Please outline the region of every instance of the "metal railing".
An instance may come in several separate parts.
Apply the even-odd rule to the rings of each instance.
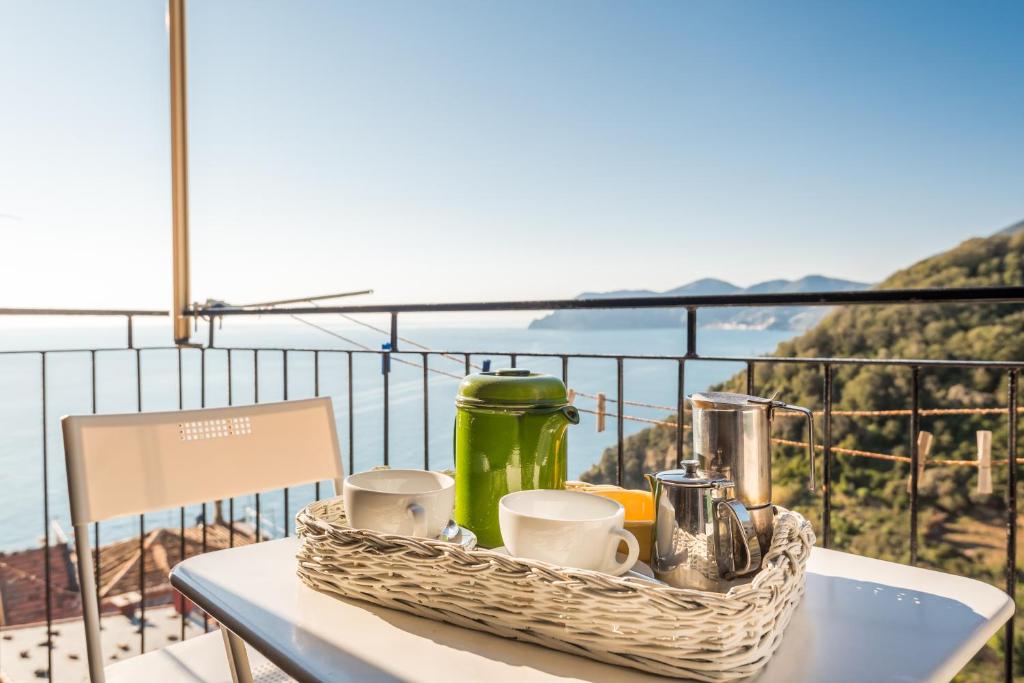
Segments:
[[[471,372],[474,358],[506,357],[513,367],[524,358],[548,358],[559,362],[563,381],[569,384],[572,362],[591,359],[608,361],[615,365],[615,448],[618,482],[623,480],[625,449],[625,365],[642,361],[659,361],[674,365],[676,407],[675,454],[685,454],[685,381],[688,364],[710,362],[740,363],[746,370],[747,393],[755,393],[755,368],[776,364],[797,364],[817,367],[821,370],[823,479],[821,541],[825,548],[832,545],[833,417],[835,369],[844,366],[888,366],[910,372],[909,431],[907,445],[910,455],[909,555],[912,565],[918,562],[919,513],[919,475],[920,389],[922,372],[948,368],[986,369],[1005,373],[1007,380],[1007,451],[1005,584],[1007,593],[1015,598],[1017,567],[1017,464],[1018,380],[1024,361],[998,361],[982,359],[940,360],[935,359],[741,356],[702,355],[698,354],[698,312],[701,308],[805,305],[810,306],[919,304],[1024,305],[1024,287],[956,289],[874,290],[854,292],[776,294],[424,304],[304,307],[282,307],[258,310],[218,306],[187,311],[208,325],[207,345],[193,350],[173,346],[136,348],[133,335],[133,317],[167,315],[158,311],[40,309],[0,309],[0,315],[76,315],[119,316],[127,319],[127,343],[125,347],[44,350],[36,349],[0,351],[0,355],[38,355],[42,396],[42,443],[44,539],[49,549],[51,507],[47,458],[51,446],[45,436],[51,418],[47,406],[47,362],[56,354],[89,353],[91,368],[92,410],[96,412],[96,354],[117,353],[134,355],[135,408],[143,411],[142,363],[148,353],[177,351],[178,407],[184,407],[182,353],[199,354],[200,405],[206,406],[207,358],[212,354],[225,354],[229,406],[233,401],[234,374],[240,358],[252,354],[252,396],[260,402],[260,357],[267,354],[280,354],[284,400],[288,399],[290,359],[294,354],[312,354],[313,393],[320,396],[322,358],[340,355],[346,368],[347,452],[349,471],[355,470],[354,357],[381,357],[382,465],[390,463],[390,361],[406,360],[422,369],[423,468],[431,467],[429,380],[434,359],[462,359],[462,372]],[[399,318],[401,314],[608,309],[675,308],[686,311],[685,353],[677,355],[524,352],[513,349],[406,350],[400,347]],[[390,315],[389,348],[379,350],[367,348],[346,349],[258,347],[216,347],[215,325],[219,318],[244,315],[316,315],[382,313]],[[1013,680],[1014,619],[1005,625],[1004,668],[1006,681]],[[47,609],[47,642],[51,644],[51,570],[49,552],[44,553]],[[145,564],[139,563],[140,614],[145,624]],[[261,495],[255,495],[255,535],[261,540]],[[284,488],[284,533],[289,533],[289,490]],[[97,576],[99,585],[99,524],[94,526]],[[185,509],[180,509],[179,520],[184,557]],[[203,547],[206,551],[206,505],[202,505]],[[140,552],[144,552],[144,518],[140,515]],[[233,545],[234,539],[234,500],[229,501]],[[48,647],[48,675],[53,673],[52,647]],[[140,649],[145,650],[145,630],[140,628]],[[649,334],[671,334],[671,330],[659,329]],[[314,497],[321,497],[318,482]],[[180,632],[185,635],[184,615]]]

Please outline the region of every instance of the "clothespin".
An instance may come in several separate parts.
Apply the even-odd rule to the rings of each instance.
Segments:
[[[991,494],[993,491],[991,473],[991,450],[992,432],[987,430],[980,430],[976,432],[977,446],[977,459],[978,475],[977,492],[980,494]]]
[[[491,360],[489,359],[485,359],[482,363],[482,372],[489,372],[491,367]]]
[[[576,394],[575,389],[569,388],[567,394],[568,403],[573,404],[576,398]]]
[[[391,342],[382,343],[381,347],[386,353],[381,354],[381,369],[382,375],[388,374],[390,371],[390,353],[392,349]]]
[[[918,434],[917,444],[918,448],[918,483],[922,481],[926,460],[932,446],[933,436],[930,432],[924,431],[920,431]],[[908,475],[907,486],[907,492],[910,493],[912,480],[910,475]]]
[[[606,397],[604,393],[597,393],[597,411],[596,430],[598,433],[605,431],[606,405]]]

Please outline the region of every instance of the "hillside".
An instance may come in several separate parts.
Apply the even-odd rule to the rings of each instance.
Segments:
[[[932,305],[837,308],[805,334],[779,345],[774,356],[1018,360],[1024,359],[1024,307],[1017,305]],[[994,495],[977,494],[975,468],[967,466],[937,466],[927,469],[920,483],[920,564],[985,580],[1003,587],[1006,467],[993,467]],[[909,562],[907,464],[859,457],[834,456],[832,533],[834,547],[869,556]],[[1024,285],[1024,231],[1016,230],[967,241],[952,250],[921,261],[887,278],[879,288],[892,288]],[[910,407],[910,369],[879,366],[837,366],[834,383],[835,410],[884,410]],[[920,375],[921,408],[1006,408],[1006,372],[979,370],[923,370]],[[935,434],[931,458],[975,460],[977,429],[992,430],[992,460],[1006,459],[1007,421],[1005,414],[922,416],[920,428]],[[908,417],[834,417],[833,442],[836,446],[909,456]],[[755,374],[755,391],[763,396],[778,391],[784,401],[822,409],[822,369],[818,366],[761,363]],[[802,510],[820,531],[820,499],[803,488],[806,466],[802,449],[776,446],[773,465],[777,503]],[[641,488],[640,470],[674,461],[674,427],[652,427],[626,439],[626,485]],[[990,680],[998,667],[999,653],[992,647],[983,650],[961,680]],[[608,449],[596,466],[582,476],[588,481],[613,481],[615,449]],[[775,437],[803,440],[802,421],[777,419]],[[745,392],[746,379],[741,373],[717,388]],[[1018,628],[1017,641],[1019,674],[1024,675],[1024,636]]]
[[[661,292],[646,290],[619,290],[608,292],[587,292],[579,295],[577,299],[609,299],[631,297],[720,295],[725,294],[844,291],[869,288],[868,284],[816,275],[810,275],[793,281],[781,279],[767,281],[743,288],[722,280],[707,278]],[[677,328],[685,325],[685,311],[677,309],[622,309],[618,310],[573,310],[557,311],[531,322],[530,329],[606,329]],[[769,308],[748,308],[708,309],[700,312],[700,325],[708,327],[733,327],[803,331],[827,314],[828,308],[773,307]]]

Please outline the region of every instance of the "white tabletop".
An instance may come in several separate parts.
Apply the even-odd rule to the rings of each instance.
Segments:
[[[531,682],[601,681],[621,683],[666,680],[636,672],[355,601],[342,601],[305,587],[296,576],[297,539],[284,539],[190,557],[173,569],[170,580],[175,587],[291,675],[302,681],[415,681],[445,683],[454,681]],[[949,681],[1013,613],[1014,604],[1003,591],[971,579],[815,548],[809,560],[805,597],[793,616],[780,649],[758,679],[759,683],[832,681]]]

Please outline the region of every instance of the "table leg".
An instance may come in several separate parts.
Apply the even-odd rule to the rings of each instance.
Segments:
[[[220,629],[224,640],[225,648],[233,683],[253,683],[245,642],[222,625]]]

